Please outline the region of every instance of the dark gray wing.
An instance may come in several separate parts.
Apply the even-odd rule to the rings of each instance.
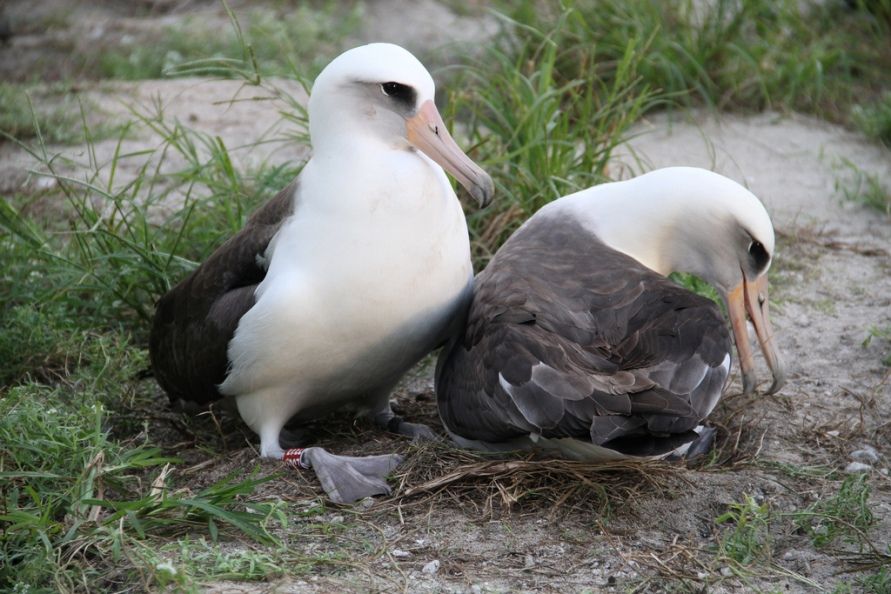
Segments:
[[[729,370],[730,336],[719,309],[709,300],[689,292],[631,258],[607,247],[573,221],[533,220],[512,237],[477,278],[465,333],[444,350],[437,371],[437,393],[441,419],[451,431],[469,439],[497,442],[535,432],[547,437],[574,437],[600,444],[638,430],[675,433],[690,430],[711,410],[721,392]]]
[[[159,300],[154,318],[150,339],[150,357],[155,378],[171,398],[204,403],[222,398],[217,387],[225,378],[228,368],[227,348],[241,318],[254,304],[254,291],[266,275],[266,266],[262,260],[270,241],[288,216],[293,213],[295,193],[298,185],[296,180],[254,213],[240,232],[226,241],[200,266]]]

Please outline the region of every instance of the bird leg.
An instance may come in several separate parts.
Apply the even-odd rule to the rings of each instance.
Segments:
[[[389,397],[393,386],[389,386],[385,390],[381,390],[375,398],[369,400],[377,403],[371,413],[374,422],[377,426],[390,432],[410,437],[415,441],[436,440],[438,438],[431,428],[423,424],[406,422],[392,411]]]
[[[285,461],[292,466],[313,470],[331,501],[338,503],[350,503],[369,496],[391,493],[385,479],[402,460],[402,455],[392,454],[364,457],[336,456],[319,447],[283,450],[280,445],[297,440],[304,436],[281,427],[281,423],[270,420],[260,429],[261,447],[261,456]]]
[[[328,496],[334,503],[350,503],[368,496],[390,494],[391,490],[385,479],[403,460],[403,456],[396,454],[389,454],[361,457],[335,455],[320,447],[312,447],[300,450],[286,450],[283,457],[293,465],[303,468],[312,468]],[[393,386],[389,385],[369,395],[364,400],[372,403],[371,416],[378,427],[416,439],[436,439],[436,436],[428,426],[404,421],[392,411],[389,399]]]
[[[291,449],[283,452],[283,459],[295,467],[313,469],[327,495],[333,502],[342,504],[351,503],[363,498],[375,495],[390,494],[391,490],[385,479],[403,459],[402,455],[390,454],[361,457],[343,456],[335,455],[320,447],[312,447],[304,449]]]
[[[278,423],[271,423],[261,428],[261,457],[282,460],[295,467],[313,470],[329,498],[336,503],[350,503],[366,497],[390,493],[390,488],[385,481],[386,477],[404,459],[399,454],[391,454],[363,457],[340,456],[332,454],[320,447],[316,447],[282,450],[281,445],[301,438],[300,432],[292,432],[283,428],[278,428]]]
[[[363,457],[341,456],[332,454],[320,447],[282,450],[282,445],[289,445],[295,441],[302,442],[300,434],[283,429],[289,415],[283,413],[284,403],[291,394],[287,392],[272,392],[266,391],[239,396],[236,401],[240,414],[247,424],[260,435],[260,457],[282,460],[290,465],[313,470],[330,499],[336,503],[350,503],[368,496],[391,493],[385,477],[404,459],[399,454],[391,454]],[[390,385],[387,390],[376,392],[370,400],[376,423],[395,432],[419,438],[433,437],[433,433],[427,426],[403,422],[393,413],[389,404]]]
[[[279,443],[281,447],[285,449],[298,448],[305,445],[309,442],[311,436],[309,434],[310,432],[303,428],[291,428],[285,427],[281,429],[279,436]]]
[[[260,455],[262,458],[275,459],[282,459],[284,452],[280,444],[279,440],[282,429],[281,424],[277,423],[271,423],[261,427],[259,433],[261,442],[260,445]]]

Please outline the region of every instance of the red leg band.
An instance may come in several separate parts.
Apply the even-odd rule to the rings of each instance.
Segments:
[[[303,460],[303,455],[306,448],[293,448],[284,451],[282,459],[287,464],[295,468],[306,469],[311,468]]]

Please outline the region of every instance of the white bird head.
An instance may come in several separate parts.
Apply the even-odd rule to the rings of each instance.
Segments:
[[[684,272],[696,275],[715,287],[726,303],[738,351],[745,393],[751,393],[755,386],[754,359],[748,337],[746,321],[751,318],[760,346],[774,379],[767,393],[777,392],[785,382],[785,374],[777,351],[768,313],[768,288],[767,273],[772,261],[775,245],[774,229],[766,209],[757,197],[741,185],[723,176],[703,169],[687,167],[672,167],[657,170],[630,180],[592,187],[555,202],[553,212],[560,213],[567,209],[587,228],[606,244],[633,257],[646,266],[664,275],[674,272]]]
[[[349,143],[359,136],[371,137],[396,150],[418,150],[449,172],[483,207],[490,201],[494,188],[491,178],[460,149],[450,135],[434,103],[435,85],[429,73],[413,55],[399,46],[383,43],[374,43],[348,50],[329,63],[314,82],[309,103],[310,131],[316,155],[332,149],[336,151],[341,143]]]

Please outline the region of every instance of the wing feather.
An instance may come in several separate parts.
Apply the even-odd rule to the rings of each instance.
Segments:
[[[447,427],[464,438],[496,442],[535,432],[546,437],[571,437],[589,439],[597,445],[639,430],[681,432],[692,428],[711,410],[730,370],[725,361],[731,347],[727,326],[715,304],[680,287],[628,257],[607,247],[572,222],[542,225],[532,222],[511,237],[477,279],[465,335],[451,343],[443,352],[437,374],[439,411]]]
[[[295,180],[254,213],[240,232],[226,241],[201,265],[159,300],[153,322],[150,340],[150,357],[155,378],[173,400],[180,399],[202,403],[210,402],[222,398],[217,387],[225,378],[229,365],[227,347],[241,318],[254,304],[254,291],[266,274],[267,248],[284,220],[293,213],[298,184]]]

